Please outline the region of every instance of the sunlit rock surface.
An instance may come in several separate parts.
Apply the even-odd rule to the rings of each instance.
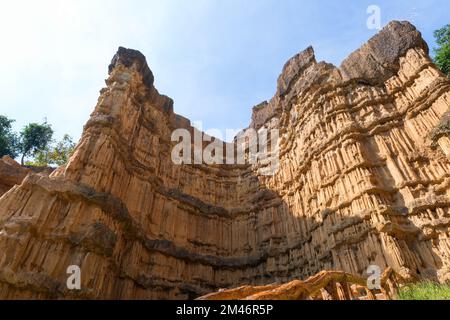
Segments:
[[[109,69],[109,77],[74,154],[67,165],[56,170],[49,176],[28,174],[23,183],[0,197],[0,298],[175,299],[191,299],[225,288],[273,284],[305,279],[324,270],[337,270],[361,277],[369,265],[378,265],[383,270],[389,267],[404,278],[432,278],[446,281],[450,274],[450,187],[450,142],[443,118],[450,105],[450,82],[430,60],[427,46],[416,29],[407,22],[392,22],[365,45],[347,58],[340,68],[315,60],[313,48],[309,48],[289,61],[280,76],[276,96],[254,109],[253,129],[265,126],[280,128],[280,167],[272,177],[258,174],[265,163],[254,165],[173,165],[171,134],[176,127],[193,130],[188,120],[173,113],[173,100],[158,93],[153,84],[153,76],[143,55],[136,51],[120,48]],[[66,269],[73,264],[81,268],[81,291],[68,290]]]

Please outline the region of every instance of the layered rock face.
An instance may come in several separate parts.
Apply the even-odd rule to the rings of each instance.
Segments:
[[[224,288],[247,284],[262,285],[305,278],[328,268],[362,276],[369,265],[391,268],[403,277],[449,279],[450,259],[450,198],[450,141],[442,121],[450,103],[450,82],[430,61],[427,46],[416,29],[407,22],[392,22],[359,50],[349,56],[339,68],[315,59],[313,49],[309,48],[290,60],[283,69],[274,98],[256,107],[250,128],[280,128],[279,167],[274,175],[261,175],[265,160],[253,165],[176,165],[171,161],[172,132],[179,127],[194,131],[188,120],[174,114],[172,100],[158,93],[153,84],[153,76],[143,55],[136,51],[120,48],[109,69],[109,77],[74,154],[67,165],[47,176],[29,174],[23,183],[0,198],[0,298],[173,299],[190,299]],[[66,269],[73,264],[81,269],[81,290],[68,290]]]

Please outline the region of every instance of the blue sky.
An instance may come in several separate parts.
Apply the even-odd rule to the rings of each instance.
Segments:
[[[367,41],[377,31],[367,29],[367,7],[372,4],[380,7],[383,26],[392,19],[409,20],[417,26],[430,46],[434,46],[432,31],[450,22],[450,6],[448,0],[353,1],[247,0],[172,0],[156,1],[68,0],[12,1],[0,0],[0,37],[2,47],[0,51],[0,113],[17,120],[14,128],[18,129],[30,122],[39,122],[46,118],[56,131],[56,139],[68,132],[78,141],[84,124],[93,110],[107,74],[107,67],[118,46],[137,49],[144,53],[155,76],[155,84],[158,90],[174,99],[176,112],[194,121],[203,121],[203,129],[217,128],[222,130],[244,128],[249,124],[252,106],[272,97],[276,88],[276,81],[284,64],[288,58],[312,44],[318,60],[324,60],[338,65],[347,55]]]

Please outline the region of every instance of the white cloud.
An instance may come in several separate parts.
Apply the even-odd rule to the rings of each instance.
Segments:
[[[0,0],[0,112],[18,120],[17,128],[31,121],[41,121],[46,115],[60,136],[67,132],[77,138],[97,101],[98,93],[107,75],[107,66],[119,45],[141,50],[146,56],[155,75],[157,89],[175,99],[175,111],[196,120],[203,120],[206,127],[236,127],[248,124],[252,106],[270,97],[275,90],[277,76],[287,58],[314,42],[317,56],[336,63],[367,39],[365,4],[343,6],[331,0],[318,5],[316,1],[299,1],[221,0],[138,0],[132,1],[100,0]],[[435,24],[426,26],[433,28],[448,17],[448,10],[436,10],[439,0],[425,7],[420,1],[404,1],[388,10],[389,17],[405,11],[406,3],[417,8],[419,13]],[[379,4],[385,7],[388,2],[383,0]]]

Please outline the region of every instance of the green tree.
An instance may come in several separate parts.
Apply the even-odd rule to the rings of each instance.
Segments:
[[[434,49],[435,56],[434,60],[436,64],[442,71],[444,73],[448,76],[450,76],[450,23],[444,27],[434,32],[434,35],[436,39],[436,43],[438,44],[438,48]]]
[[[24,163],[24,159],[26,156],[35,155],[39,152],[45,150],[51,142],[53,134],[53,131],[50,125],[45,122],[43,124],[31,123],[24,127],[20,134],[20,150],[22,154],[21,162],[22,166]]]
[[[12,130],[12,124],[15,120],[9,119],[5,116],[0,115],[0,158],[6,155],[8,155],[12,158],[18,157],[19,141],[17,136]]]
[[[55,165],[59,166],[63,165],[67,163],[74,150],[76,145],[72,139],[69,135],[65,134],[62,140],[58,142],[52,146],[48,146],[44,149],[37,152],[35,155],[34,161],[26,163],[35,166],[42,166]]]

